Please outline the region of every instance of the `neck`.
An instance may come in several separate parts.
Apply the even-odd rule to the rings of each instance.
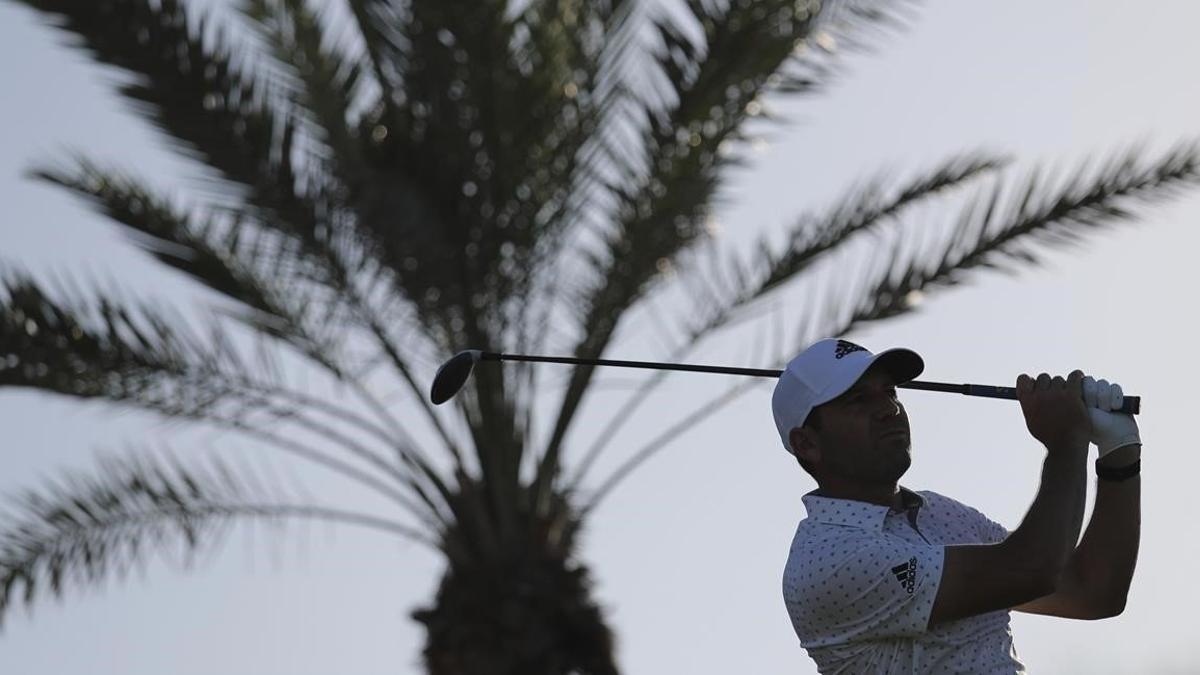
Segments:
[[[873,485],[849,483],[828,479],[821,482],[814,494],[835,499],[844,499],[871,503],[879,505],[898,508],[902,506],[902,500],[898,483],[893,483],[885,485]]]

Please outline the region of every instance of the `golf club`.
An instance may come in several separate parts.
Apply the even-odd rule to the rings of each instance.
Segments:
[[[683,371],[778,378],[782,370],[651,362],[522,355],[466,350],[457,354],[442,365],[437,372],[431,387],[430,399],[437,406],[453,397],[467,381],[476,363],[480,361],[520,361]],[[955,393],[973,396],[1017,400],[1016,390],[1012,387],[972,384],[953,384],[915,380],[899,384],[898,388]],[[1136,415],[1140,413],[1140,397],[1125,395],[1119,412]]]

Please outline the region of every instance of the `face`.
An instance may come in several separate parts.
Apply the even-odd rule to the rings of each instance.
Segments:
[[[836,399],[820,406],[820,430],[809,427],[793,429],[791,439],[800,456],[813,466],[814,476],[835,478],[840,481],[868,485],[893,485],[911,465],[911,449],[907,414],[897,395],[892,376],[881,370],[868,370],[853,387]]]

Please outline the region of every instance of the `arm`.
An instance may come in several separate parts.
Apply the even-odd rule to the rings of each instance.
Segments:
[[[1140,535],[1140,476],[1119,482],[1098,480],[1097,495],[1092,517],[1082,541],[1075,550],[1055,592],[1014,608],[1018,611],[1080,619],[1097,619],[1115,616],[1123,611],[1137,559]],[[1100,464],[1115,467],[1127,466],[1140,458],[1141,444],[1124,447],[1110,453],[1100,460]]]
[[[946,547],[941,583],[930,613],[928,626],[988,612],[1007,609],[1053,593],[1078,540],[1082,521],[1086,492],[1086,470],[1091,424],[1083,398],[1083,373],[1076,369],[1065,379],[1041,373],[1035,381],[1024,373],[1017,378],[1016,389],[1028,431],[1048,449],[1038,493],[1020,526],[1005,540],[997,544]]]
[[[1044,463],[1039,491],[1021,524],[1005,541],[997,544],[949,546],[945,548],[945,560],[941,583],[929,619],[929,626],[987,612],[1010,608],[1054,593],[1061,573],[1070,558],[1081,529],[1086,490],[1086,460],[1089,448],[1085,439],[1064,447],[1051,448]]]

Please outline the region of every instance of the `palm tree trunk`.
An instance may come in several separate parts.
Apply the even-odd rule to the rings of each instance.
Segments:
[[[598,606],[590,597],[590,578],[585,566],[571,562],[567,556],[526,551],[524,555],[510,556],[505,560],[451,566],[443,577],[432,607],[415,611],[412,617],[425,625],[428,632],[424,656],[429,675],[617,675],[612,634]]]

